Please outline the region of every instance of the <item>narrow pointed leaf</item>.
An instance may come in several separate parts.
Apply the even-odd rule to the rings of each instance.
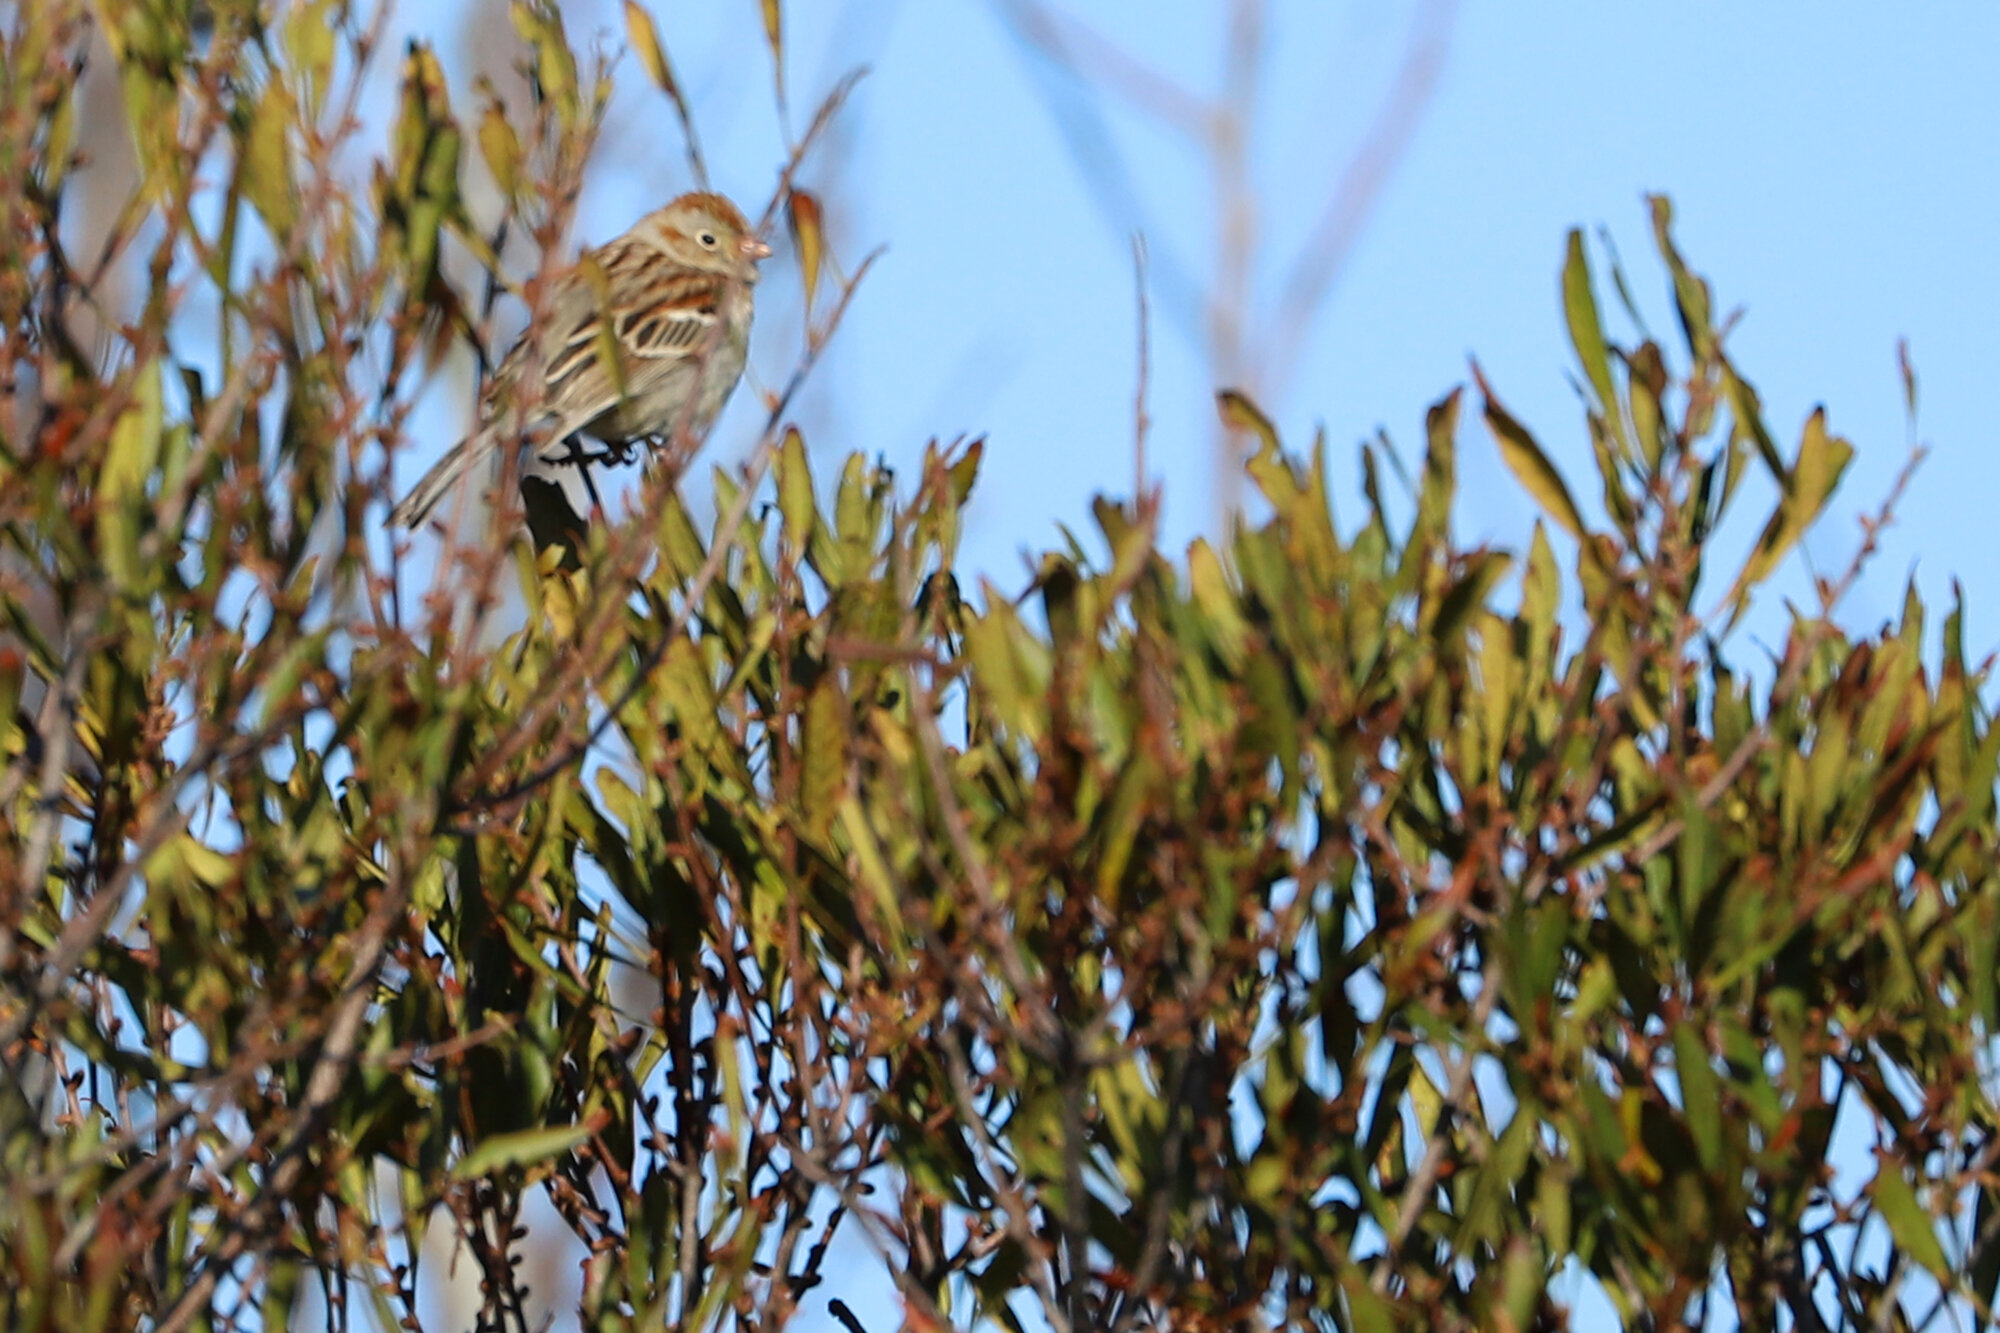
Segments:
[[[587,1142],[598,1129],[591,1123],[552,1126],[496,1136],[479,1144],[453,1167],[451,1175],[454,1180],[463,1181],[478,1179],[504,1168],[525,1168],[549,1161]]]
[[[624,0],[624,14],[629,44],[656,87],[672,96],[677,96],[677,86],[665,51],[659,39],[656,27],[650,14],[637,0]]]
[[[815,195],[794,190],[787,197],[789,222],[800,267],[806,314],[810,319],[824,250],[821,206]]]
[[[1277,430],[1269,419],[1244,393],[1234,389],[1224,389],[1217,394],[1218,408],[1223,422],[1232,429],[1248,432],[1257,437],[1263,450],[1274,451],[1279,447]]]
[[[1559,473],[1529,432],[1498,403],[1476,366],[1474,372],[1484,399],[1483,414],[1499,445],[1503,460],[1518,480],[1548,516],[1579,542],[1584,540],[1586,531],[1580,512]]]
[[[1562,283],[1563,300],[1571,341],[1597,399],[1597,404],[1614,436],[1622,439],[1623,432],[1598,305],[1593,289],[1582,233],[1572,228],[1569,234]]]

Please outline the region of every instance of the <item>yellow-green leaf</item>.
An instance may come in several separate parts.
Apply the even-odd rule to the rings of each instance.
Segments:
[[[77,121],[76,98],[72,90],[59,94],[49,114],[46,146],[43,155],[44,188],[48,197],[57,197],[72,159]]]
[[[1224,389],[1217,394],[1218,407],[1222,421],[1232,429],[1249,432],[1257,437],[1263,452],[1275,452],[1279,446],[1277,431],[1271,422],[1246,395],[1236,389]]]
[[[1597,404],[1614,436],[1622,437],[1622,428],[1598,306],[1594,293],[1581,230],[1573,229],[1569,233],[1562,282],[1564,308],[1572,343],[1597,399]]]
[[[554,105],[564,120],[564,128],[572,128],[571,122],[580,108],[578,79],[575,58],[564,33],[560,10],[548,0],[516,0],[509,11],[517,33],[534,55],[535,90],[538,100]]]
[[[486,1140],[464,1156],[452,1169],[451,1176],[456,1181],[475,1180],[506,1168],[525,1168],[548,1161],[587,1142],[597,1130],[591,1123],[557,1125],[495,1136]]]
[[[813,482],[803,437],[796,427],[787,425],[775,461],[780,508],[788,548],[795,553],[808,549],[817,526],[817,516]]]
[[[228,856],[204,844],[191,835],[182,834],[166,842],[146,860],[145,875],[149,882],[169,887],[215,890],[232,881],[236,874],[234,864]]]
[[[1687,268],[1671,237],[1673,214],[1671,202],[1664,195],[1649,196],[1656,241],[1672,277],[1677,309],[1691,349],[1698,357],[1706,357],[1716,345],[1712,321],[1712,301],[1707,282]]]
[[[646,9],[634,0],[624,0],[624,14],[630,45],[648,74],[658,88],[672,96],[677,94],[677,87],[666,52],[660,42],[655,24]]]
[[[242,172],[244,193],[274,235],[282,242],[289,234],[297,213],[290,173],[289,130],[293,117],[293,101],[283,85],[273,81],[267,88],[245,131],[242,146]]]
[[[113,427],[103,468],[98,480],[98,494],[107,505],[123,505],[142,496],[159,458],[163,420],[161,374],[159,362],[152,362],[136,376],[132,400]]]
[[[1499,445],[1503,460],[1517,479],[1548,516],[1579,542],[1585,539],[1585,529],[1581,515],[1559,473],[1525,427],[1511,416],[1497,401],[1475,366],[1475,374],[1484,397],[1483,414]]]
[[[1897,1246],[1941,1280],[1948,1280],[1948,1262],[1937,1234],[1938,1220],[1925,1209],[1911,1186],[1903,1177],[1900,1165],[1892,1160],[1880,1160],[1869,1190],[1877,1211],[1886,1223]]]
[[[1457,423],[1462,391],[1455,389],[1426,412],[1426,454],[1418,501],[1418,512],[1409,543],[1410,553],[1421,559],[1427,550],[1442,540],[1449,528],[1456,487],[1455,447]]]
[[[1725,366],[1723,371],[1724,385],[1734,420],[1733,438],[1750,440],[1781,487],[1790,487],[1789,475],[1763,419],[1760,399],[1754,388],[1731,368]]]
[[[803,725],[799,803],[808,829],[817,836],[823,836],[830,826],[845,790],[847,774],[847,706],[831,675],[824,676],[807,700]]]
[[[292,6],[285,23],[283,34],[284,46],[292,67],[298,74],[305,105],[309,113],[316,117],[321,108],[335,58],[338,28],[329,12],[332,0],[312,0]]]
[[[483,158],[496,184],[510,199],[518,194],[521,184],[522,150],[518,136],[499,103],[496,101],[488,106],[482,117],[478,133],[478,140]]]
[[[1853,456],[1853,447],[1845,439],[1827,434],[1824,409],[1816,409],[1805,425],[1797,462],[1783,474],[1790,481],[1731,590],[1732,618],[1740,614],[1752,589],[1765,580],[1819,518]]]
[[[1189,548],[1187,560],[1190,590],[1194,603],[1200,612],[1207,639],[1226,666],[1233,670],[1240,670],[1247,656],[1250,630],[1219,558],[1206,539],[1197,539]]]

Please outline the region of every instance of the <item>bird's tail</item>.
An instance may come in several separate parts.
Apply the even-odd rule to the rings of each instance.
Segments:
[[[461,479],[470,467],[488,457],[494,444],[494,432],[488,428],[462,440],[445,453],[392,509],[388,517],[390,525],[414,530],[435,506]]]

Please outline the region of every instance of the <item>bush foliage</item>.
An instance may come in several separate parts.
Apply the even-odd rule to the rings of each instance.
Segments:
[[[712,523],[655,476],[633,512],[563,547],[443,548],[443,592],[421,602],[380,530],[388,474],[435,353],[486,324],[442,256],[499,257],[458,193],[475,150],[516,227],[556,251],[605,85],[572,57],[553,7],[513,5],[529,94],[454,113],[436,56],[409,49],[394,129],[362,192],[340,188],[364,143],[351,113],[382,30],[338,0],[259,6],[47,1],[8,12],[0,177],[0,544],[0,1323],[18,1329],[436,1325],[440,1262],[477,1274],[478,1328],[539,1328],[542,1272],[565,1273],[560,1318],[594,1328],[776,1326],[881,1286],[916,1328],[1555,1328],[1592,1288],[1632,1326],[1875,1327],[1990,1311],[2000,1273],[1994,1089],[1983,1060],[1999,1009],[1994,737],[1952,613],[1937,632],[1913,593],[1898,625],[1857,638],[1834,617],[1846,579],[1826,579],[1774,654],[1745,653],[1731,627],[1826,506],[1852,451],[1817,414],[1781,449],[1656,201],[1654,232],[1680,321],[1672,346],[1607,337],[1584,244],[1572,235],[1561,281],[1599,490],[1587,506],[1483,380],[1471,406],[1544,516],[1519,552],[1462,546],[1452,524],[1463,392],[1434,406],[1405,495],[1386,445],[1364,447],[1362,512],[1335,523],[1322,445],[1292,453],[1245,396],[1222,394],[1262,503],[1217,543],[1160,551],[1152,499],[1097,504],[1097,532],[1048,552],[1025,592],[962,581],[956,546],[981,447],[934,448],[901,479],[856,458],[818,478],[780,398],[750,466],[717,470]],[[128,191],[78,231],[78,82],[88,50],[115,71],[137,156]],[[810,291],[822,267],[816,205],[789,204]],[[860,268],[801,332],[801,372],[831,332]],[[640,62],[679,103],[670,63],[634,6]],[[860,1238],[880,1278],[834,1271],[832,1244]],[[1743,566],[1724,569],[1712,532],[1747,523]],[[502,635],[492,610],[512,587],[527,611]]]

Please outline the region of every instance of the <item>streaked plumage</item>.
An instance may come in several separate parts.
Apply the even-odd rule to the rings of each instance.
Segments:
[[[389,513],[392,525],[414,528],[469,470],[504,445],[530,433],[541,442],[540,457],[551,464],[569,455],[571,436],[597,439],[614,454],[633,442],[659,437],[692,444],[704,436],[742,375],[747,354],[758,261],[770,254],[734,205],[720,194],[698,193],[683,196],[641,220],[622,236],[588,253],[556,281],[542,326],[523,335],[498,367],[483,398],[481,429],[449,450]],[[546,387],[537,406],[517,386],[524,375],[539,373]]]

